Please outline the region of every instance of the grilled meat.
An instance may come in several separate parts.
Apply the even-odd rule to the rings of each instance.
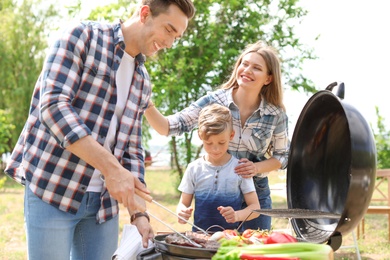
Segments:
[[[209,240],[210,236],[211,235],[206,235],[202,233],[198,233],[190,231],[188,231],[184,233],[186,237],[199,244],[204,248],[213,250],[217,250],[218,249],[220,245],[217,241],[211,240]],[[169,244],[173,244],[183,246],[194,247],[188,240],[179,235],[175,233],[174,233],[165,237],[165,242]]]

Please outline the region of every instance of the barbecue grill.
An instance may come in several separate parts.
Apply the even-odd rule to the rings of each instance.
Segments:
[[[292,137],[287,172],[287,209],[271,212],[265,211],[261,214],[277,215],[289,218],[298,240],[302,242],[321,243],[326,243],[331,246],[334,251],[338,250],[342,243],[342,237],[352,231],[358,224],[366,212],[373,193],[376,173],[376,149],[372,131],[364,118],[354,107],[343,101],[345,89],[344,83],[331,83],[326,89],[314,94],[305,105],[299,117]],[[143,251],[136,259],[149,260],[172,259],[211,259],[215,251],[202,248],[193,248],[167,244],[164,242],[165,235],[156,235],[155,240],[155,248]],[[337,86],[337,94],[333,93],[333,88]]]

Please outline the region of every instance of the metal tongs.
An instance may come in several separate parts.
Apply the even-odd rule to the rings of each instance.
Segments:
[[[166,211],[167,211],[178,218],[182,220],[193,227],[205,234],[208,235],[206,231],[185,219],[161,204],[156,201],[149,195],[137,189],[135,189],[135,193],[141,198],[150,203],[153,203]],[[157,217],[153,214],[152,215],[149,211],[145,210],[146,213],[176,233],[188,241],[194,246],[200,248],[204,247],[203,246],[197,243],[190,238],[186,236],[169,225]]]
[[[256,212],[265,215],[273,217],[285,218],[306,219],[340,219],[341,215],[339,214],[317,210],[305,209],[260,209],[258,210],[253,210],[253,212]]]

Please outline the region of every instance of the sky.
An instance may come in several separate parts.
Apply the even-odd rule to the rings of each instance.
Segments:
[[[315,54],[320,58],[314,61],[309,61],[304,64],[302,73],[313,81],[317,89],[322,90],[329,84],[335,81],[345,83],[345,97],[344,101],[355,107],[372,126],[376,126],[377,119],[374,107],[379,107],[379,113],[384,118],[388,131],[390,127],[390,99],[387,93],[390,87],[390,81],[388,77],[390,73],[390,28],[390,16],[388,12],[390,8],[390,0],[374,0],[370,1],[356,0],[299,0],[300,5],[310,12],[304,18],[303,23],[296,28],[296,33],[304,43],[313,48]],[[291,93],[287,91],[285,95],[285,101],[290,120],[296,120],[301,110],[309,97],[298,93]],[[318,40],[314,41],[316,35],[321,35]]]

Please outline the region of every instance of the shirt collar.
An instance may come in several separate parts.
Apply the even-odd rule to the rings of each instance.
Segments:
[[[123,34],[121,27],[121,24],[124,22],[120,19],[114,26],[114,42],[116,46],[118,43],[123,50],[125,49],[124,37]]]
[[[114,38],[115,42],[115,45],[119,44],[122,50],[125,50],[126,45],[125,44],[124,39],[123,32],[121,28],[121,24],[124,22],[120,19],[119,20],[115,25],[114,28],[114,34],[115,34]],[[146,56],[141,53],[139,53],[135,58],[136,61],[141,65],[143,65],[146,60]]]
[[[233,88],[227,89],[227,101],[229,108],[232,105],[236,106],[234,102],[232,94],[233,94],[233,89],[235,88],[231,87]]]
[[[259,108],[254,112],[258,112],[260,116],[267,115],[276,115],[280,113],[280,108],[279,108],[276,106],[267,102],[263,97],[259,106]],[[231,107],[232,105],[236,107],[238,106],[234,103],[233,96],[233,90],[234,88],[233,87],[227,90],[227,98],[228,106]]]

